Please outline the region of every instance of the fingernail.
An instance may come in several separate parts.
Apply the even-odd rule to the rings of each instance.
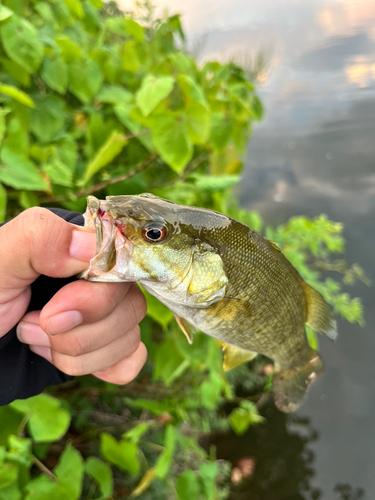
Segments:
[[[38,355],[46,359],[50,362],[52,362],[51,349],[47,347],[34,346],[30,346],[30,350],[37,354]]]
[[[95,253],[96,245],[96,233],[92,232],[73,230],[72,235],[72,239],[69,252],[72,257],[78,260],[85,261],[90,261],[90,259],[94,257]]]
[[[66,332],[77,326],[81,324],[83,320],[83,318],[80,312],[74,310],[60,313],[53,316],[48,320],[46,328],[48,334],[53,335]]]
[[[16,332],[19,340],[23,343],[32,345],[37,346],[50,347],[50,341],[47,334],[45,333],[39,325],[25,322],[22,322],[18,324]]]

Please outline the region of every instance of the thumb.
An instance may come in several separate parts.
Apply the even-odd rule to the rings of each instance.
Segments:
[[[2,318],[0,326],[0,337],[16,325],[27,309],[30,298],[30,284],[41,274],[58,278],[68,277],[83,271],[87,266],[87,262],[94,256],[96,243],[96,236],[94,231],[70,224],[48,210],[43,208],[32,208],[23,212],[17,217],[0,228],[0,317]]]

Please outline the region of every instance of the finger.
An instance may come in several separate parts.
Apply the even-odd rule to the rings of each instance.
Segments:
[[[137,286],[133,285],[126,296],[110,315],[97,322],[76,327],[65,333],[53,335],[47,335],[41,327],[39,323],[42,315],[40,311],[34,311],[25,315],[17,327],[17,334],[20,341],[35,346],[51,347],[55,351],[70,356],[79,356],[83,354],[87,354],[103,347],[113,342],[120,337],[126,335],[128,331],[136,327],[146,313],[145,300],[144,296]]]
[[[147,350],[145,345],[141,342],[137,350],[131,355],[106,369],[101,371],[94,372],[93,375],[100,379],[113,384],[124,385],[132,381],[138,374],[146,362],[147,356]]]
[[[24,316],[21,321],[17,326],[17,330],[16,330],[19,341],[23,343],[35,346],[44,347],[51,347],[49,336],[42,330],[39,324],[39,319],[41,311],[32,311]]]
[[[66,332],[79,325],[88,325],[101,321],[110,315],[121,305],[123,316],[122,321],[129,322],[134,326],[141,321],[146,313],[146,302],[144,296],[136,284],[126,283],[95,283],[81,280],[71,283],[59,290],[43,309],[40,318],[40,327],[50,335],[54,335]]]
[[[0,228],[0,239],[1,243],[0,252],[0,316],[2,320],[0,326],[0,336],[7,332],[16,324],[28,305],[29,297],[28,286],[41,274],[58,278],[71,276],[85,269],[87,262],[95,255],[96,235],[92,230],[83,228],[70,224],[46,209],[42,208],[33,208],[23,212],[17,217]]]
[[[115,364],[134,353],[138,349],[140,342],[140,328],[137,326],[110,344],[95,351],[78,356],[71,356],[59,353],[47,347],[29,346],[32,351],[44,357],[55,365],[60,370],[68,375],[77,376],[89,374],[98,371],[105,370],[109,367]]]
[[[0,239],[2,243],[0,251],[0,273],[2,277],[0,289],[3,295],[7,291],[25,287],[30,284],[41,274],[58,278],[71,276],[78,273],[87,267],[87,262],[95,255],[96,241],[96,234],[92,230],[72,225],[46,209],[34,207],[23,212],[18,216],[0,228]]]

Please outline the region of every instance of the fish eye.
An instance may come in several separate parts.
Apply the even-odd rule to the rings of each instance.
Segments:
[[[155,243],[162,241],[165,239],[168,233],[167,228],[163,226],[148,226],[150,227],[146,227],[143,231],[143,235],[146,240]]]

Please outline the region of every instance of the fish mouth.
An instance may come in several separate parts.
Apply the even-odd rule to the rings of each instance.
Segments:
[[[109,282],[128,281],[125,277],[130,258],[132,244],[126,235],[126,225],[118,222],[112,215],[106,201],[99,200],[93,196],[89,196],[87,200],[87,207],[84,217],[85,222],[84,227],[95,229],[97,238],[95,256],[90,260],[89,267],[79,275],[79,278],[91,281]]]

